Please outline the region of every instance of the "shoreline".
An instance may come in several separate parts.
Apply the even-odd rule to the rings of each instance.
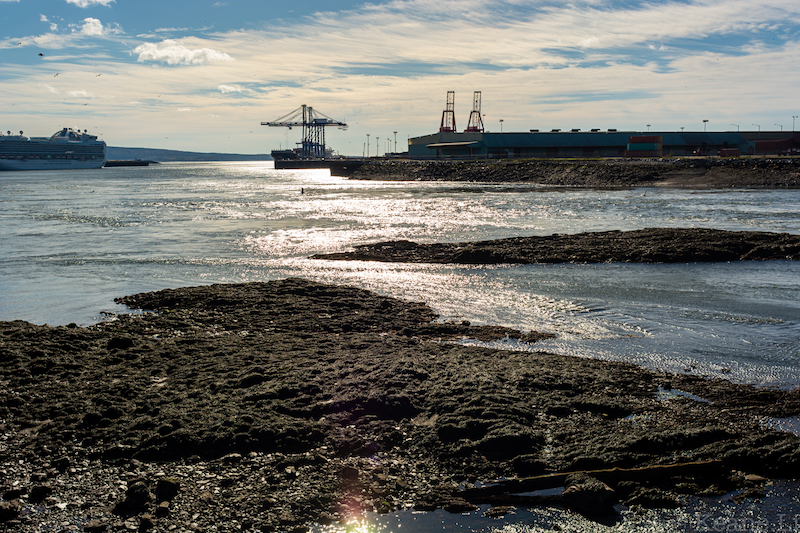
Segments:
[[[362,180],[411,181],[456,181],[502,183],[526,183],[553,186],[599,188],[614,187],[735,188],[800,188],[800,158],[726,158],[677,157],[652,160],[597,159],[579,160],[487,159],[466,161],[452,160],[369,160],[344,173],[349,179]]]
[[[460,323],[440,323],[426,304],[401,301],[354,288],[290,279],[276,282],[203,286],[120,297],[130,308],[151,311],[84,328],[36,326],[21,321],[0,323],[0,346],[7,360],[0,416],[2,427],[0,461],[4,470],[0,531],[35,531],[39,520],[53,518],[103,531],[108,527],[185,527],[194,520],[198,528],[293,529],[312,523],[337,523],[368,510],[382,512],[408,507],[457,511],[473,508],[470,494],[457,491],[460,483],[612,468],[649,468],[680,463],[714,462],[714,473],[692,467],[666,479],[648,474],[638,481],[571,481],[574,493],[610,496],[630,506],[661,507],[678,506],[685,495],[722,494],[741,488],[754,498],[770,477],[800,477],[800,437],[761,427],[761,417],[783,418],[800,414],[800,390],[778,391],[691,376],[651,371],[628,364],[533,352],[514,352],[459,345],[459,338],[518,338],[531,343],[553,334]]]

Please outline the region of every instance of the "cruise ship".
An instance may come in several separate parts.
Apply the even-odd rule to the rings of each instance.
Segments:
[[[5,134],[0,133],[0,170],[39,170],[62,169],[94,169],[103,167],[106,161],[106,143],[93,135],[70,128],[64,128],[49,137],[25,137],[21,131],[18,135],[12,135],[10,131]]]

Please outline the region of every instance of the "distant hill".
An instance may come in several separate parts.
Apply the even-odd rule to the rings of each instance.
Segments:
[[[113,147],[109,146],[107,149],[107,159],[112,160],[145,160],[162,162],[175,161],[256,161],[273,160],[269,154],[240,154],[206,153],[170,150],[141,148],[133,148]]]

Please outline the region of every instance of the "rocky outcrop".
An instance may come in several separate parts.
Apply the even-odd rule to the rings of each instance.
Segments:
[[[800,235],[747,231],[731,231],[697,228],[649,228],[640,230],[626,231],[589,232],[570,235],[559,234],[547,236],[518,237],[476,242],[419,244],[408,241],[394,241],[359,245],[351,252],[314,255],[313,259],[377,261],[423,263],[496,264],[637,262],[642,263],[717,262],[748,260],[800,260]]]
[[[673,464],[684,456],[721,465],[716,474],[691,470],[667,478],[651,475],[624,482],[592,474],[624,498],[637,496],[637,502],[658,501],[647,489],[703,493],[749,486],[741,471],[764,476],[800,476],[800,438],[760,427],[759,417],[800,415],[798,391],[767,390],[684,375],[667,375],[626,364],[532,352],[514,352],[443,342],[488,331],[468,324],[438,324],[431,308],[356,289],[293,279],[283,281],[168,290],[122,298],[129,306],[151,311],[84,328],[39,326],[19,321],[0,323],[3,386],[0,392],[1,531],[39,531],[43,522],[85,525],[88,531],[150,529],[293,530],[311,522],[332,523],[369,509],[385,512],[404,506],[443,507],[458,513],[475,505],[457,489],[466,482],[586,470]],[[659,387],[677,388],[710,401],[658,397]],[[511,330],[496,329],[495,335],[522,335]],[[585,497],[597,488],[582,483]],[[598,504],[606,509],[611,500],[601,497]]]

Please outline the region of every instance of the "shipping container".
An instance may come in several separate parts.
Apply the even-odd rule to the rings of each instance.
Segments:
[[[636,136],[631,136],[629,139],[629,143],[656,143],[661,144],[663,137],[659,135],[640,135]]]
[[[628,151],[644,151],[659,150],[663,147],[656,143],[630,143],[626,146]]]

